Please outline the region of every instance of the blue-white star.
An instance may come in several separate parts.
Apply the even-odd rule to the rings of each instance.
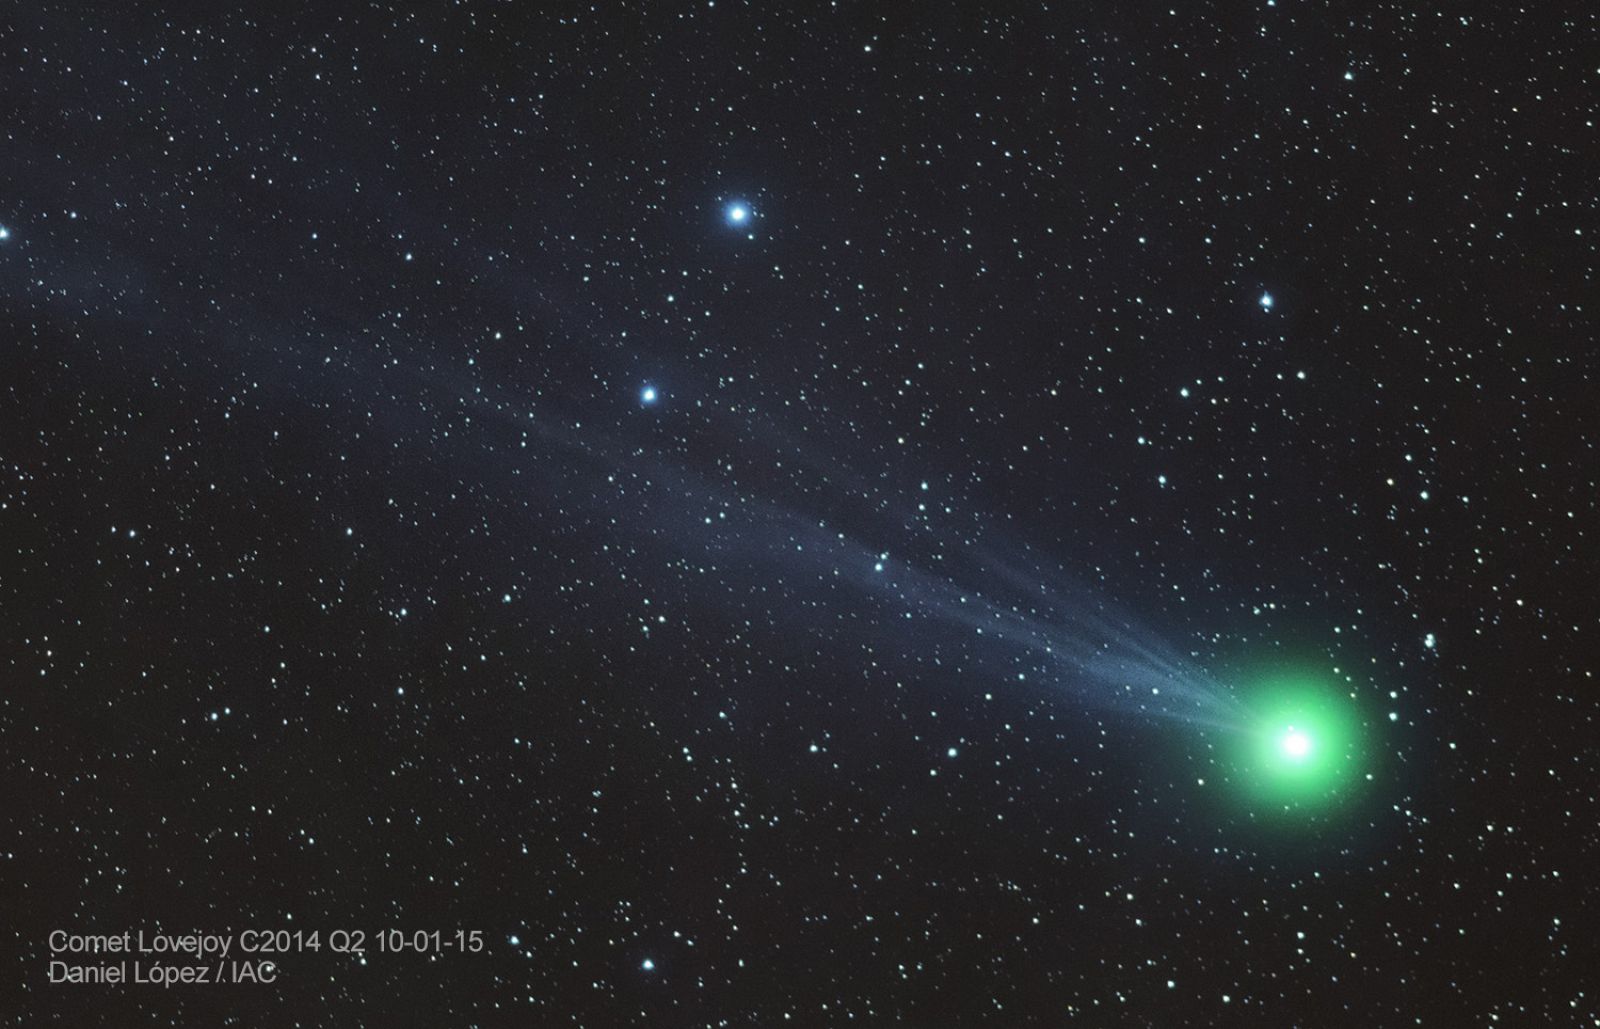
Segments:
[[[724,213],[726,221],[732,226],[741,227],[747,224],[752,216],[752,212],[748,205],[741,202],[734,202],[727,206]]]
[[[1269,293],[1263,293],[1259,300],[1260,306],[1265,310],[1271,310],[1275,302],[1273,296]]]
[[[640,390],[640,399],[643,404],[648,405],[654,404],[658,398],[657,390],[653,386],[647,385]]]

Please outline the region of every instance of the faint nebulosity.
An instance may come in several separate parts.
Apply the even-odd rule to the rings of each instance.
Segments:
[[[24,5],[6,19],[0,193],[0,540],[3,1025],[840,1026],[1547,1026],[1600,1024],[1596,906],[1599,404],[1596,321],[1597,13],[1319,4],[538,4]],[[321,932],[322,948],[278,955],[274,983],[164,986],[51,983],[52,933],[234,934],[259,929]],[[481,951],[376,952],[385,931],[483,934]],[[366,933],[364,957],[326,946],[334,930]]]

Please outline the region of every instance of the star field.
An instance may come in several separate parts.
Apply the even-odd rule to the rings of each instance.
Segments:
[[[0,702],[3,1025],[1597,1026],[1597,514],[1597,14],[1262,2],[1237,6],[632,4],[561,8],[467,3],[19,9],[8,22],[0,190],[0,605],[7,675]],[[283,954],[273,983],[163,987],[51,983],[49,934],[250,930],[481,932],[481,951]]]

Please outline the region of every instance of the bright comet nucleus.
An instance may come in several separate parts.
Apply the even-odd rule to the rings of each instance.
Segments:
[[[1277,672],[1269,681],[1245,688],[1242,697],[1246,715],[1233,750],[1232,763],[1247,802],[1256,813],[1328,811],[1349,794],[1349,787],[1362,780],[1366,762],[1362,741],[1363,723],[1353,697],[1325,684],[1315,672]]]

